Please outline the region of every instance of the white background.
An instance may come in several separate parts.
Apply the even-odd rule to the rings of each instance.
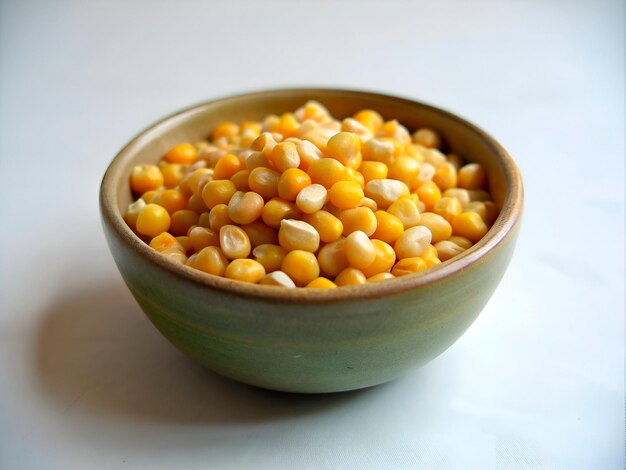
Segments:
[[[249,2],[4,1],[0,3],[0,463],[2,469],[168,468],[255,469],[550,468],[618,469],[624,463],[624,7],[621,1],[437,2]],[[258,390],[223,379],[187,359],[159,335],[130,297],[113,263],[101,231],[97,203],[98,184],[110,159],[135,133],[163,115],[202,100],[262,88],[299,85],[336,86],[380,91],[427,101],[461,114],[497,137],[519,163],[526,185],[526,210],[516,254],[501,285],[479,319],[455,345],[430,364],[394,382],[365,391],[327,396],[295,396]]]

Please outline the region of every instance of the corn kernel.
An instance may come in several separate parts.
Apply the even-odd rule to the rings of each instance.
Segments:
[[[253,249],[252,254],[255,260],[263,265],[267,273],[270,273],[281,269],[282,263],[287,253],[285,249],[278,245],[274,244],[261,244]]]
[[[274,147],[270,157],[270,161],[277,170],[282,173],[291,168],[298,168],[300,164],[300,157],[295,144],[291,142],[281,142]]]
[[[267,244],[278,244],[278,235],[275,229],[269,227],[263,223],[257,221],[249,224],[242,225],[241,227],[249,237],[251,245],[253,248],[260,245]]]
[[[410,228],[403,232],[401,236],[395,241],[394,250],[398,259],[411,258],[421,256],[432,241],[432,234],[428,228],[423,226],[416,226]]]
[[[377,274],[376,274],[368,278],[367,277],[367,282],[377,282],[392,279],[396,278],[395,277],[392,273],[386,272],[382,272]]]
[[[312,183],[323,185],[325,188],[330,189],[335,182],[349,180],[344,165],[337,160],[330,158],[322,158],[311,163],[307,170],[307,172],[311,179]]]
[[[380,128],[384,122],[382,116],[378,112],[371,110],[362,110],[354,115],[354,119],[365,126],[373,133],[377,132]]]
[[[131,176],[131,187],[133,191],[139,194],[143,194],[147,191],[158,189],[164,184],[164,178],[158,166],[154,165],[139,165],[134,167]]]
[[[328,196],[331,203],[336,207],[340,209],[349,209],[359,207],[363,201],[364,197],[363,189],[361,188],[359,184],[353,181],[340,181],[335,183],[334,183],[328,192]]]
[[[326,275],[334,277],[345,268],[348,266],[348,260],[345,251],[346,238],[341,238],[325,245],[320,249],[317,257],[320,268]]]
[[[471,163],[465,165],[458,170],[458,187],[470,190],[479,190],[484,189],[487,185],[487,176],[485,171],[481,165],[476,163]]]
[[[291,288],[296,288],[296,286],[292,279],[285,273],[279,270],[274,271],[266,274],[258,283],[264,285],[269,285],[278,287]]]
[[[463,208],[461,204],[457,198],[453,197],[442,197],[435,205],[433,209],[434,213],[439,215],[444,218],[449,222],[462,212],[463,212]]]
[[[198,157],[197,149],[192,144],[188,143],[182,143],[170,149],[164,156],[165,160],[170,163],[176,163],[187,164],[192,163],[196,161]]]
[[[330,243],[339,239],[343,232],[343,223],[336,217],[327,211],[321,210],[311,214],[305,214],[301,219],[314,227],[319,234],[321,242]]]
[[[239,258],[231,261],[228,265],[224,273],[224,277],[235,280],[251,283],[258,283],[266,274],[262,265],[254,260],[243,258]]]
[[[349,209],[341,211],[339,215],[339,219],[343,225],[343,235],[346,236],[355,231],[360,230],[366,233],[369,238],[376,230],[377,226],[377,220],[373,211],[366,207],[356,207],[358,208]]]
[[[308,288],[334,288],[338,287],[334,282],[329,280],[329,279],[322,277],[317,277],[306,285],[305,287]]]
[[[183,195],[179,190],[173,189],[167,189],[161,193],[156,195],[153,202],[165,208],[170,215],[177,211],[185,208],[187,201]]]
[[[404,182],[392,179],[377,179],[368,182],[365,187],[365,195],[374,200],[380,209],[385,209],[398,199],[409,194],[409,188]]]
[[[160,234],[169,230],[171,222],[170,216],[164,208],[156,204],[147,204],[141,211],[138,216],[136,222],[136,229],[138,233],[148,236],[152,238]]]
[[[250,189],[260,195],[265,199],[272,198],[278,196],[278,186],[281,175],[277,172],[271,169],[263,167],[258,167],[251,170],[248,182]]]
[[[279,179],[278,186],[278,193],[281,198],[288,201],[295,201],[300,191],[311,184],[311,179],[307,173],[297,168],[290,168],[283,172]]]
[[[446,261],[463,252],[466,249],[448,240],[443,240],[436,243],[435,247],[437,251],[439,259],[442,261]]]
[[[163,180],[163,185],[167,188],[173,188],[177,186],[183,178],[185,170],[185,166],[181,164],[168,164],[163,166],[160,170],[162,174]]]
[[[171,217],[171,222],[169,230],[172,234],[176,236],[180,236],[187,235],[190,228],[198,223],[199,217],[198,213],[194,211],[188,209],[185,209],[174,212]]]
[[[277,198],[273,198],[264,205],[261,216],[264,223],[271,228],[279,228],[281,224],[282,220],[297,218],[299,215],[296,205],[290,202]]]
[[[233,222],[229,215],[229,206],[225,204],[217,204],[210,210],[209,215],[209,227],[216,232],[219,232],[220,228],[225,225],[232,225]],[[198,220],[199,225],[204,225]]]
[[[233,175],[230,179],[236,187],[238,191],[246,192],[250,190],[249,184],[249,180],[250,170],[245,169],[239,171]]]
[[[168,249],[175,248],[185,252],[184,248],[174,236],[167,232],[163,232],[155,237],[154,236],[148,245],[157,251],[162,252]]]
[[[372,180],[379,179],[386,179],[389,171],[387,166],[385,163],[378,161],[363,161],[360,167],[359,166],[359,171],[362,175],[366,183]]]
[[[325,187],[319,184],[312,184],[301,189],[296,198],[296,205],[300,210],[306,214],[312,214],[322,209],[328,198],[328,193]]]
[[[207,246],[190,257],[187,262],[187,265],[195,269],[218,276],[223,276],[228,265],[228,261],[218,246]]]
[[[141,198],[130,204],[125,214],[124,215],[124,219],[129,226],[132,230],[136,230],[136,223],[138,216],[143,209],[147,204],[144,200]]]
[[[390,271],[396,260],[396,254],[393,248],[385,242],[377,239],[373,239],[372,242],[374,245],[376,252],[376,256],[373,262],[367,267],[362,269],[363,274],[368,278],[380,273]]]
[[[435,243],[439,241],[448,239],[452,234],[452,226],[446,219],[439,215],[431,212],[425,212],[421,214],[420,225],[428,228],[432,234],[432,242]]]
[[[376,231],[372,234],[372,238],[379,239],[391,244],[399,237],[401,236],[404,231],[404,227],[402,221],[394,215],[384,211],[375,211],[375,215],[377,222],[377,226]]]
[[[313,162],[319,160],[323,158],[323,154],[320,149],[315,146],[312,142],[306,140],[302,140],[296,144],[296,148],[300,157],[300,168],[305,171],[306,171]]]
[[[419,185],[420,181],[416,181],[421,169],[420,163],[414,158],[407,156],[400,156],[393,161],[389,168],[388,175],[389,178],[404,182],[409,188],[415,187]]]
[[[313,252],[296,249],[287,253],[283,260],[281,270],[287,274],[294,282],[298,286],[304,286],[319,276],[320,268],[317,260]]]
[[[339,132],[330,138],[327,143],[326,153],[329,157],[337,160],[347,167],[358,168],[361,163],[362,159],[360,148],[361,143],[359,138],[356,134],[349,132]]]
[[[215,140],[224,137],[232,137],[238,135],[240,131],[239,125],[233,122],[228,121],[220,124],[214,129],[211,136],[212,140]]]
[[[254,192],[245,192],[237,191],[231,198],[228,204],[228,215],[232,221],[238,224],[249,224],[253,222],[261,216],[264,206],[264,200],[260,195]]]
[[[363,272],[356,268],[348,267],[343,270],[339,273],[335,279],[335,285],[339,286],[358,285],[363,284],[367,281],[366,277]]]
[[[420,185],[417,189],[417,193],[419,197],[419,200],[423,202],[427,211],[432,211],[436,203],[440,200],[442,196],[441,192],[439,188],[434,182],[430,181],[426,181]]]
[[[193,250],[197,252],[204,248],[208,246],[219,246],[219,238],[216,232],[210,229],[203,227],[198,226],[194,226],[189,229],[188,236]]]
[[[362,150],[362,155],[365,160],[380,162],[387,164],[391,163],[395,152],[394,146],[392,142],[378,138],[373,138],[364,143]]]
[[[245,258],[250,254],[251,248],[251,244],[248,236],[243,229],[234,225],[226,225],[221,227],[219,233],[219,245],[226,257],[231,260],[241,258]]]
[[[477,243],[487,232],[488,228],[480,216],[480,215],[474,212],[463,212],[452,220],[452,231],[455,235],[464,237],[468,239],[473,243]]]
[[[394,276],[399,277],[404,275],[411,274],[417,272],[422,271],[428,268],[427,264],[425,260],[419,257],[411,257],[409,258],[404,258],[397,262],[394,266],[391,272]]]
[[[346,238],[344,250],[345,250],[346,257],[350,266],[359,269],[369,266],[374,260],[376,256],[376,251],[372,242],[364,232],[360,231],[354,231],[347,236]]]
[[[402,223],[405,230],[419,224],[420,218],[420,213],[416,204],[410,197],[402,197],[389,206],[387,210],[388,213],[398,218]]]
[[[454,235],[450,237],[449,237],[448,241],[450,241],[456,244],[465,249],[468,249],[473,246],[473,244],[470,240],[466,238],[461,236]]]
[[[291,219],[283,219],[281,223],[278,235],[279,244],[288,251],[299,250],[304,251],[315,252],[319,248],[320,236],[313,226],[303,221]]]
[[[427,128],[420,128],[412,135],[413,142],[417,143],[425,147],[432,148],[437,148],[441,147],[441,140],[438,134],[434,130]]]

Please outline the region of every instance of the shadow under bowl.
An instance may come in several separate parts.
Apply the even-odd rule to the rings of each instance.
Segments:
[[[332,89],[288,89],[251,93],[211,101],[177,112],[142,131],[114,159],[104,175],[99,196],[103,227],[113,257],[130,291],[154,325],[178,348],[216,372],[239,381],[269,389],[303,393],[319,393],[352,390],[383,383],[432,360],[454,343],[476,318],[500,282],[512,255],[523,210],[523,191],[520,173],[508,153],[488,134],[454,114],[423,103],[375,93]],[[466,252],[427,271],[377,283],[333,289],[287,289],[243,283],[202,273],[161,256],[136,236],[123,220],[123,213],[132,199],[128,180],[135,164],[154,163],[171,147],[183,141],[205,140],[212,128],[222,121],[259,120],[270,113],[279,114],[297,108],[308,100],[321,101],[335,117],[347,117],[364,108],[377,110],[386,119],[396,118],[410,130],[427,126],[439,132],[451,151],[483,165],[489,177],[489,190],[501,212],[486,236]]]

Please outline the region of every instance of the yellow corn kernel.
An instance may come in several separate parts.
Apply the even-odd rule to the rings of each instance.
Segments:
[[[438,258],[438,254],[437,250],[433,245],[429,245],[422,255],[420,256],[426,263],[428,268],[432,267],[438,264],[441,264],[441,260]]]
[[[428,268],[427,262],[420,257],[411,257],[402,259],[395,264],[391,272],[394,276],[398,277],[422,271]]]
[[[377,179],[386,179],[388,175],[389,170],[386,164],[382,162],[378,161],[363,161],[360,167],[359,166],[359,171],[362,175],[365,183]]]
[[[376,252],[376,256],[373,262],[368,266],[362,269],[363,274],[368,278],[380,273],[390,271],[396,260],[396,254],[392,246],[381,240],[373,239],[372,242],[374,245]]]
[[[249,237],[251,245],[253,248],[260,245],[267,244],[278,244],[278,236],[277,231],[261,222],[257,221],[250,224],[242,225],[241,227]]]
[[[377,220],[373,211],[366,207],[358,207],[352,209],[342,210],[339,215],[339,219],[343,225],[343,235],[347,236],[354,231],[359,230],[364,231],[369,238],[376,230],[377,226]]]
[[[473,243],[477,243],[487,232],[488,228],[479,214],[472,212],[463,212],[453,219],[452,224],[452,232],[457,236],[465,237]]]
[[[327,150],[327,142],[332,136],[336,134],[336,130],[319,127],[307,131],[299,135],[304,140],[309,141],[312,143],[323,153]]]
[[[374,213],[377,221],[377,226],[376,231],[372,234],[372,238],[379,239],[391,244],[399,237],[401,236],[404,231],[403,222],[396,216],[387,212],[378,210]]]
[[[439,241],[448,239],[452,234],[452,226],[446,219],[439,215],[431,212],[425,212],[421,214],[421,218],[419,224],[420,226],[424,226],[428,228],[432,234],[432,243],[435,243]]]
[[[475,163],[471,163],[465,165],[459,169],[457,180],[458,187],[469,190],[478,190],[485,189],[487,185],[487,176],[485,170],[480,164]]]
[[[353,181],[340,181],[335,183],[334,183],[328,192],[328,196],[331,203],[336,207],[340,209],[349,209],[359,207],[363,201],[364,197],[363,189],[361,188],[359,184]]]
[[[277,131],[281,134],[286,138],[292,137],[296,135],[300,124],[296,118],[293,113],[284,113],[280,118],[279,125]]]
[[[306,140],[302,140],[296,144],[296,148],[300,157],[300,168],[305,171],[307,171],[308,167],[315,161],[319,160],[323,158],[323,154],[320,149],[315,146],[312,142]]]
[[[420,213],[416,204],[411,197],[402,197],[396,201],[387,208],[388,213],[398,218],[402,223],[405,230],[419,224],[420,218]]]
[[[473,244],[470,240],[466,238],[461,236],[454,235],[450,237],[449,236],[448,241],[452,242],[465,249],[470,249],[473,245]]]
[[[434,182],[430,181],[426,181],[419,186],[416,191],[419,197],[419,200],[423,202],[427,211],[432,211],[436,203],[440,200],[442,196],[441,192],[439,188]]]
[[[278,193],[281,198],[288,201],[295,201],[300,191],[311,184],[311,177],[305,172],[297,168],[290,168],[283,172],[279,178],[278,187]]]
[[[262,213],[264,205],[264,200],[260,195],[254,192],[245,192],[237,191],[231,198],[228,204],[228,215],[232,221],[238,224],[250,224],[260,217]]]
[[[239,258],[231,261],[226,268],[224,275],[226,278],[249,283],[257,283],[266,276],[265,270],[261,264],[253,260],[244,258]]]
[[[346,238],[344,250],[350,266],[359,269],[369,266],[374,260],[376,256],[376,251],[372,242],[364,232],[360,231],[354,231],[347,236]]]
[[[356,268],[348,267],[341,271],[337,276],[334,281],[337,286],[359,285],[366,283],[367,279],[363,272]]]
[[[288,251],[298,250],[314,252],[319,248],[320,240],[320,236],[313,226],[306,222],[293,219],[283,219],[278,234],[279,245]]]
[[[211,135],[211,139],[214,140],[224,137],[232,137],[238,135],[240,131],[239,125],[234,122],[228,121],[220,124],[214,129]]]
[[[182,246],[182,247],[185,252],[189,252],[193,250],[189,237],[185,235],[186,236],[179,236],[175,237],[180,246]]]
[[[380,162],[387,164],[391,164],[393,160],[395,151],[394,144],[387,140],[379,138],[372,138],[363,144],[362,149],[362,155],[364,160]]]
[[[300,215],[295,205],[296,204],[277,198],[273,198],[264,205],[261,216],[264,223],[271,228],[279,228],[282,220],[296,218]]]
[[[279,270],[274,271],[266,274],[264,278],[259,281],[259,284],[265,285],[269,285],[278,287],[291,288],[296,288],[296,286],[292,279],[285,273]]]
[[[365,109],[358,112],[354,115],[354,119],[365,126],[373,133],[377,132],[380,128],[384,122],[382,116],[377,112],[369,109]]]
[[[465,163],[463,159],[459,155],[451,153],[447,155],[447,159],[449,163],[453,165],[456,171],[458,171],[461,167],[465,165]]]
[[[207,246],[191,256],[188,260],[186,264],[191,267],[202,271],[206,273],[218,276],[223,276],[228,265],[228,261],[218,246]]]
[[[376,282],[383,281],[391,279],[393,279],[396,277],[391,273],[387,272],[383,272],[374,275],[368,278],[367,279],[368,282]]]
[[[160,168],[163,179],[163,185],[167,188],[173,188],[177,186],[183,178],[185,171],[185,166],[181,164],[167,164]]]
[[[176,163],[187,164],[194,163],[198,157],[198,153],[196,147],[189,143],[182,143],[170,149],[164,156],[165,160],[170,163]]]
[[[264,132],[274,133],[278,131],[278,128],[280,124],[280,118],[274,114],[270,114],[263,119],[262,124],[261,131]]]
[[[442,261],[446,261],[463,252],[466,249],[449,240],[444,240],[434,244],[438,254],[438,258]]]
[[[446,157],[442,152],[437,149],[433,148],[426,148],[421,152],[424,158],[424,162],[430,164],[436,169],[447,162]]]
[[[334,288],[338,287],[334,282],[326,278],[322,277],[317,277],[306,285],[305,287],[308,288]]]
[[[219,233],[219,245],[226,257],[231,260],[241,258],[245,258],[250,254],[251,248],[251,244],[248,236],[242,228],[234,225],[226,225],[221,227]]]
[[[239,171],[243,169],[243,164],[237,156],[233,154],[227,154],[220,159],[215,166],[213,174],[213,179],[218,180],[226,180],[231,178],[235,174]]]
[[[413,142],[414,142],[428,148],[437,148],[441,147],[441,140],[437,132],[431,129],[427,128],[420,128],[413,134],[412,138]]]
[[[341,238],[325,245],[320,249],[317,257],[320,268],[326,275],[334,277],[349,265],[345,251],[345,238]]]
[[[328,110],[324,106],[318,102],[314,100],[309,100],[305,105],[300,108],[294,113],[297,118],[302,121],[309,119],[321,123],[327,121],[330,117]]]
[[[253,121],[244,121],[240,126],[240,135],[242,135],[246,132],[252,132],[258,134],[256,135],[260,134],[261,130],[261,124],[257,122]]]
[[[138,194],[142,194],[148,191],[160,188],[164,182],[164,178],[158,166],[154,165],[149,165],[139,165],[134,167],[131,176],[131,187],[134,192]]]
[[[228,213],[229,209],[228,205],[224,204],[217,204],[212,208],[208,214],[208,228],[210,228],[216,232],[219,232],[220,228],[225,225],[232,225],[233,222]],[[201,219],[205,213],[202,213],[197,223],[202,226],[206,226]]]
[[[443,197],[434,205],[433,212],[443,217],[449,222],[463,211],[463,207],[458,199],[454,197]]]
[[[239,171],[233,175],[230,179],[236,187],[238,191],[246,192],[250,190],[249,183],[249,179],[250,171],[246,169]]]
[[[195,211],[198,215],[209,210],[203,200],[201,196],[193,194],[187,202],[185,209]]]
[[[324,210],[320,210],[311,214],[303,215],[302,220],[313,226],[318,233],[322,242],[327,243],[333,242],[339,239],[343,232],[343,224],[339,219],[329,212]]]
[[[455,167],[449,162],[446,162],[437,168],[433,177],[433,182],[443,191],[452,188],[456,187],[457,183],[457,172]]]
[[[312,183],[324,185],[323,186],[328,189],[334,184],[339,181],[344,181],[349,179],[346,172],[344,165],[337,160],[330,158],[322,158],[311,163],[308,168],[307,172],[311,179]]]
[[[328,193],[325,187],[319,184],[311,184],[301,189],[296,198],[296,206],[303,212],[307,214],[312,214],[322,209],[328,198]]]
[[[392,119],[394,120],[386,121],[377,132],[377,136],[384,136],[389,137],[397,141],[401,144],[411,144],[411,139],[410,135],[408,131],[404,126],[399,123],[397,119]]]
[[[281,175],[277,172],[269,168],[262,167],[258,167],[251,170],[248,182],[250,189],[251,190],[261,195],[263,198],[267,199],[278,196],[278,186]]]
[[[417,178],[420,173],[420,163],[415,158],[407,156],[400,156],[394,160],[392,164],[389,167],[388,178],[398,180],[404,182],[410,189],[418,185],[419,181],[416,182]]]
[[[209,210],[219,204],[228,204],[231,198],[237,190],[233,182],[229,180],[213,180],[206,184],[202,191],[202,199]]]
[[[281,173],[291,168],[298,168],[300,164],[300,157],[296,145],[292,142],[281,142],[273,148],[270,158],[272,165]]]
[[[267,156],[271,155],[272,152],[277,143],[272,134],[268,132],[262,132],[252,143],[250,147],[253,150],[261,153]]]
[[[327,143],[326,151],[326,155],[337,160],[347,167],[358,168],[362,160],[360,149],[361,143],[359,138],[356,134],[349,132],[339,132],[330,138]]]
[[[465,209],[466,211],[478,213],[483,220],[487,225],[488,217],[487,208],[484,202],[478,201],[472,201]]]
[[[374,200],[380,209],[385,209],[401,197],[409,195],[409,188],[404,182],[392,179],[377,179],[368,182],[365,187],[365,195]]]
[[[218,236],[216,232],[208,228],[198,226],[194,226],[189,229],[188,234],[189,239],[193,250],[197,252],[208,246],[219,246],[219,240]]]
[[[400,259],[416,257],[421,256],[430,244],[432,240],[432,234],[429,229],[423,226],[416,226],[410,228],[403,232],[401,236],[394,242],[394,248],[397,258]]]
[[[285,249],[278,245],[274,244],[262,244],[257,246],[253,249],[252,254],[255,260],[263,265],[267,273],[270,273],[281,269],[282,263],[287,253]]]
[[[185,251],[184,247],[182,246],[174,236],[167,232],[163,232],[155,237],[153,237],[149,244],[154,250],[161,252],[173,248],[177,248],[182,251]]]
[[[153,200],[153,202],[163,207],[167,210],[170,215],[177,211],[185,208],[187,201],[183,195],[179,190],[173,189],[167,189],[161,193],[156,196]]]
[[[176,236],[182,236],[187,235],[190,228],[198,223],[199,216],[197,212],[188,209],[184,209],[174,212],[171,216],[171,223],[169,229],[170,233]]]
[[[296,249],[286,254],[282,263],[281,270],[287,274],[292,279],[296,285],[300,287],[304,286],[319,276],[320,272],[320,268],[317,259],[313,253],[309,251],[300,250]]]
[[[138,233],[148,236],[152,238],[155,237],[163,232],[167,232],[170,227],[171,219],[167,211],[162,207],[156,204],[147,204],[138,215],[136,222],[136,229]]]

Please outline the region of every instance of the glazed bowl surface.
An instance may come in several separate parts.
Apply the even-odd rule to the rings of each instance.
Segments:
[[[152,323],[179,349],[221,375],[263,388],[302,393],[322,393],[358,389],[386,382],[432,360],[453,344],[474,321],[498,285],[512,257],[523,210],[523,191],[520,173],[508,153],[490,135],[456,115],[425,103],[375,93],[334,89],[287,89],[249,93],[206,102],[170,115],[142,131],[119,152],[106,171],[100,190],[101,220],[110,250],[127,286]],[[487,171],[491,193],[501,213],[485,237],[462,254],[426,271],[386,281],[335,289],[288,289],[244,283],[208,275],[170,260],[148,247],[123,221],[123,212],[132,200],[129,178],[135,164],[154,163],[171,147],[181,142],[204,140],[214,126],[225,120],[244,121],[294,110],[308,100],[318,100],[337,118],[344,118],[366,107],[380,112],[385,119],[397,119],[411,131],[421,127],[431,127],[441,134],[449,150],[483,165]]]

